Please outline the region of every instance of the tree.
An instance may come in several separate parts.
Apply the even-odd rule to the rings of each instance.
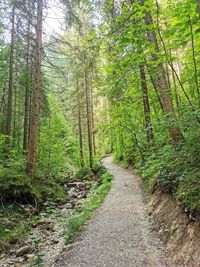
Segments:
[[[11,34],[10,52],[9,59],[9,78],[8,87],[7,106],[6,118],[5,133],[8,137],[9,136],[11,135],[11,131],[12,113],[12,109],[13,105],[12,101],[13,97],[13,80],[14,62],[14,51],[15,33],[15,3],[13,3],[12,8],[11,25],[12,23]],[[11,140],[7,139],[7,143]]]
[[[158,55],[160,51],[156,35],[156,32],[149,29],[147,31],[147,36],[149,41],[153,46],[155,50],[155,52],[151,53],[151,58],[150,60],[155,64],[152,64],[152,68],[151,70],[153,73],[152,77],[153,77],[154,84],[160,94],[160,96],[162,103],[163,109],[167,116],[167,117],[172,125],[169,126],[169,132],[171,137],[175,144],[178,144],[183,138],[180,127],[179,126],[175,126],[172,124],[177,124],[177,120],[173,105],[173,102],[171,96],[169,83],[168,83],[166,75],[166,71],[161,61],[159,64],[159,59],[157,55]],[[151,27],[153,26],[153,20],[151,15],[150,10],[146,10],[144,18],[145,24]],[[141,0],[141,5],[145,5],[146,0]]]
[[[33,78],[33,90],[32,105],[32,109],[30,125],[30,130],[29,145],[27,157],[27,171],[28,173],[33,175],[35,170],[36,164],[36,160],[37,144],[38,140],[39,122],[40,111],[41,91],[41,64],[42,42],[42,33],[43,11],[43,0],[38,0],[37,3],[37,16],[36,37],[35,59],[34,75]]]

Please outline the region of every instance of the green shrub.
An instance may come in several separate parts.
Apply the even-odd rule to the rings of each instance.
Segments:
[[[155,187],[159,187],[162,190],[171,194],[180,201],[185,208],[191,213],[196,214],[200,214],[200,160],[199,156],[200,152],[199,136],[198,134],[194,135],[188,136],[187,141],[184,141],[180,147],[176,148],[171,144],[167,144],[161,148],[155,149],[152,154],[147,157],[146,160],[145,165],[142,167],[138,165],[138,172],[142,177],[146,185],[147,191],[153,191]]]

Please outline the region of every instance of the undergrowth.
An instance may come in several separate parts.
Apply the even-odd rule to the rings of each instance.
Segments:
[[[176,199],[179,201],[186,211],[187,211],[196,217],[200,217],[200,157],[199,159],[200,149],[199,138],[195,138],[191,136],[178,149],[171,144],[167,144],[163,147],[152,150],[146,157],[145,166],[136,165],[138,172],[142,177],[145,183],[148,192],[152,192],[159,188],[161,190],[172,195]]]
[[[31,226],[38,218],[37,216],[29,218],[24,212],[22,208],[19,206],[12,204],[5,204],[5,206],[4,207],[0,209],[0,251],[5,250],[10,244],[14,244],[18,241],[23,238],[26,233],[28,233],[31,228]]]
[[[73,240],[75,236],[80,230],[85,223],[91,216],[96,208],[98,208],[105,198],[111,186],[111,183],[112,177],[109,173],[105,172],[101,177],[102,183],[99,187],[93,189],[90,194],[88,198],[85,202],[83,208],[84,209],[80,212],[76,212],[71,215],[69,219],[67,219],[66,224],[66,244],[68,244]]]
[[[0,251],[7,249],[12,244],[17,242],[25,236],[30,230],[32,226],[40,217],[40,213],[44,208],[43,204],[45,201],[62,202],[68,197],[67,192],[64,186],[67,178],[56,178],[54,177],[46,179],[43,177],[33,180],[23,172],[15,173],[12,169],[8,170],[0,169],[0,202]],[[88,170],[78,170],[72,179],[79,180],[83,180],[89,184],[94,184],[94,179],[96,182],[96,187],[91,190],[90,197],[85,201],[83,212],[79,213],[74,213],[67,223],[69,226],[69,235],[68,239],[71,240],[74,234],[87,219],[91,215],[93,210],[98,207],[104,198],[111,185],[111,176],[105,172],[105,170],[102,166],[97,164],[92,172]]]

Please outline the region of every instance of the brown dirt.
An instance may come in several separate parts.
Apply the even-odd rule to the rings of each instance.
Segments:
[[[147,208],[149,214],[151,215],[154,222],[154,227],[163,241],[166,246],[169,255],[179,266],[186,267],[200,267],[200,222],[192,220],[184,211],[172,197],[157,190],[150,199]]]

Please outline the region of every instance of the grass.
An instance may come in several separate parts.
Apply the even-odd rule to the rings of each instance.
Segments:
[[[5,207],[0,210],[0,251],[4,250],[11,244],[15,243],[27,233],[30,229],[30,221],[24,213],[20,208],[16,207],[16,205],[7,204]]]
[[[81,229],[82,227],[85,223],[91,216],[96,208],[98,208],[100,205],[104,200],[111,186],[111,183],[112,177],[109,173],[105,172],[102,176],[102,183],[99,187],[94,189],[91,193],[87,200],[85,202],[82,211],[78,213],[78,212],[73,213],[70,217],[66,222],[66,236],[65,243],[68,244],[73,241],[76,235]]]

